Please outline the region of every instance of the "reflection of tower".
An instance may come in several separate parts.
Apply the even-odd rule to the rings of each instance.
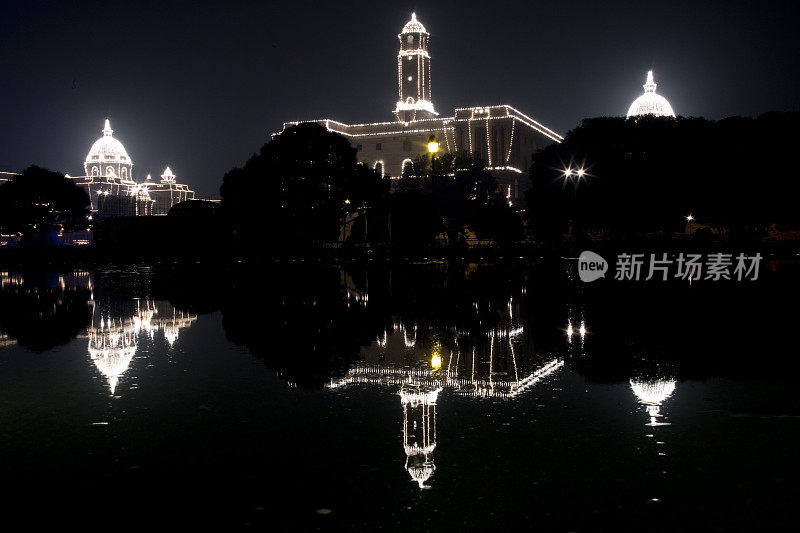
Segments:
[[[661,404],[675,391],[676,381],[672,379],[643,380],[635,379],[631,379],[630,383],[633,391],[641,404],[645,405],[650,418],[649,426],[669,425],[669,423],[657,421],[663,416],[660,412]]]
[[[430,387],[416,385],[409,383],[402,386],[400,393],[404,416],[404,449],[407,457],[405,466],[414,481],[418,483],[420,488],[427,488],[425,483],[432,475],[435,470],[433,458],[433,452],[436,446],[436,401],[441,388],[434,389]]]

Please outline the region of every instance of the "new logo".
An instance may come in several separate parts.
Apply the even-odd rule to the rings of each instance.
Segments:
[[[583,251],[578,258],[578,271],[580,280],[584,282],[591,282],[601,277],[604,277],[608,269],[608,263],[602,256],[590,251]]]

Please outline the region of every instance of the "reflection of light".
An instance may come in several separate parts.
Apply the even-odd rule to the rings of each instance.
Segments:
[[[676,385],[676,381],[672,379],[661,379],[648,381],[631,379],[630,383],[633,391],[641,404],[645,405],[650,418],[650,425],[654,426],[659,425],[669,425],[668,423],[658,422],[657,419],[661,417],[660,410],[661,404],[674,392]]]
[[[572,343],[572,337],[579,334],[581,342],[583,342],[588,331],[585,324],[585,320],[581,320],[580,326],[576,331],[571,322],[571,320],[568,320],[568,326],[566,332],[568,343]]]

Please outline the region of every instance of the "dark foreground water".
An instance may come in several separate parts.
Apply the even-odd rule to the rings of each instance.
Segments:
[[[531,264],[356,266],[327,267],[302,263],[218,272],[128,266],[93,272],[2,271],[0,298],[0,467],[2,524],[80,526],[83,530],[213,526],[219,529],[482,530],[607,531],[782,530],[798,526],[797,486],[800,415],[797,382],[798,268],[788,262],[765,264],[757,282],[576,282],[570,261]]]

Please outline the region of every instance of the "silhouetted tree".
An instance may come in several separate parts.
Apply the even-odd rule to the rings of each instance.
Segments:
[[[629,238],[657,232],[683,232],[686,227],[685,217],[691,213],[699,223],[729,232],[734,239],[760,235],[769,224],[798,224],[800,219],[793,204],[800,187],[792,173],[786,171],[786,159],[799,139],[800,113],[769,113],[753,120],[735,117],[714,122],[699,118],[666,118],[645,116],[634,119],[606,117],[585,120],[559,144],[554,144],[535,154],[531,172],[533,185],[528,194],[529,213],[535,235],[542,240],[556,241],[571,228],[574,236],[595,229],[610,238]],[[589,172],[583,179],[565,177],[564,170],[570,167],[573,171],[583,166]]]
[[[62,230],[85,229],[88,225],[88,217],[90,202],[86,192],[60,173],[51,171],[35,166],[31,166],[8,182],[0,186],[0,229],[6,233],[22,233],[24,242],[39,244],[44,243],[47,235]]]
[[[231,224],[238,243],[251,250],[265,246],[294,247],[310,245],[314,241],[336,239],[343,216],[353,212],[365,209],[388,191],[387,180],[382,179],[377,172],[357,162],[356,151],[344,137],[315,123],[304,123],[288,128],[269,142],[241,168],[235,168],[225,175],[221,189],[224,213]]]
[[[467,228],[472,229],[481,238],[506,243],[522,237],[522,221],[498,189],[497,181],[486,168],[486,163],[468,154],[458,153],[446,153],[431,160],[430,156],[421,156],[414,160],[412,169],[408,175],[399,180],[398,190],[405,193],[413,193],[430,197],[434,210],[434,218],[437,222],[435,232],[446,231],[450,245],[463,242]]]

